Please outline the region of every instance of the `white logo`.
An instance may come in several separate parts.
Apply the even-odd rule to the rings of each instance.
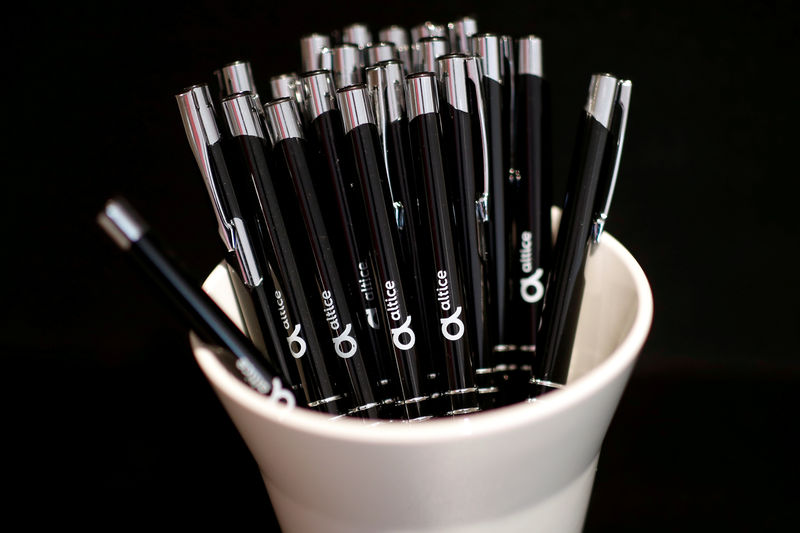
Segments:
[[[290,351],[293,357],[297,359],[301,358],[306,352],[307,346],[305,341],[299,335],[301,327],[299,324],[296,324],[293,331],[290,336],[287,337],[287,342],[288,342]],[[297,350],[293,349],[297,345]]]
[[[539,301],[542,297],[544,293],[544,287],[541,281],[540,281],[543,275],[543,269],[538,267],[532,275],[520,280],[520,295],[524,301],[531,304]]]
[[[285,403],[287,409],[293,409],[296,405],[296,401],[294,395],[288,390],[283,387],[281,381],[277,376],[272,379],[272,391],[269,397],[269,401],[274,404]]]
[[[346,326],[343,333],[333,339],[335,350],[340,357],[346,359],[352,357],[356,352],[358,347],[354,338],[350,336],[351,324],[346,324]],[[342,345],[346,343],[349,344],[349,348],[346,352],[342,349]]]
[[[378,310],[375,308],[369,308],[365,309],[368,322],[371,328],[376,329],[380,329],[380,326],[378,316]]]
[[[404,323],[400,326],[396,328],[392,328],[391,332],[394,345],[399,349],[404,350],[410,350],[415,344],[415,332],[410,328],[411,316],[409,315]],[[409,341],[405,343],[401,342],[400,336],[407,333]]]
[[[448,340],[455,341],[461,338],[464,332],[464,323],[458,318],[462,310],[461,306],[458,306],[453,314],[449,317],[440,319],[442,335]],[[456,332],[452,334],[448,331],[448,328],[451,324],[456,326]]]

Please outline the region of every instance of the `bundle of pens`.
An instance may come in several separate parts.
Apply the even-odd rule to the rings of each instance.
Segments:
[[[258,349],[241,369],[267,393],[275,375],[299,404],[330,415],[410,421],[472,413],[533,398],[566,382],[583,285],[583,264],[602,231],[616,176],[626,121],[631,84],[607,74],[593,75],[581,123],[561,226],[554,247],[550,220],[551,182],[547,88],[542,76],[541,40],[531,35],[520,39],[478,32],[473,18],[445,25],[426,23],[407,31],[395,26],[382,30],[376,43],[365,25],[352,25],[332,36],[314,34],[301,39],[302,73],[271,77],[271,100],[262,105],[248,62],[233,62],[216,72],[220,98],[215,102],[205,83],[188,88],[176,96],[188,138],[214,206],[246,332]],[[118,204],[110,217],[120,227]]]

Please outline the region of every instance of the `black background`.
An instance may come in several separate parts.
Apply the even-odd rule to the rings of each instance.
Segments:
[[[4,16],[3,47],[6,51],[3,198],[4,265],[2,348],[10,451],[6,457],[14,473],[9,509],[26,513],[28,520],[92,524],[108,513],[130,520],[150,521],[161,515],[188,525],[225,519],[229,529],[247,526],[268,530],[277,526],[255,463],[191,356],[185,326],[97,229],[93,219],[107,197],[123,193],[171,246],[199,282],[222,256],[211,207],[184,134],[174,97],[182,87],[211,80],[211,71],[234,59],[250,59],[262,93],[270,76],[298,68],[300,35],[363,20],[374,28],[475,14],[482,31],[540,35],[544,42],[545,72],[553,87],[556,192],[563,192],[575,127],[591,72],[610,71],[635,82],[624,157],[608,230],[632,252],[650,278],[656,303],[652,331],[606,438],[585,531],[787,530],[797,499],[797,413],[800,378],[796,269],[797,228],[796,139],[798,43],[797,12],[786,3],[592,2],[572,7],[563,2],[438,2],[418,3],[198,2],[178,4],[35,7]]]

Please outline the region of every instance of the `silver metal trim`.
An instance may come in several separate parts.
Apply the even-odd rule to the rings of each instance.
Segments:
[[[372,66],[380,62],[399,58],[394,44],[390,42],[378,42],[372,44],[365,48],[366,66]]]
[[[489,159],[487,125],[486,121],[482,82],[482,73],[480,67],[479,59],[473,55],[466,58],[466,70],[467,78],[473,83],[476,100],[475,105],[477,112],[479,133],[480,133],[482,155],[483,185],[483,192],[476,203],[476,209],[477,219],[480,223],[488,221],[490,216],[489,207],[490,182]],[[488,250],[484,250],[484,254],[488,254]]]
[[[412,61],[413,65],[412,70],[415,72],[437,72],[437,59],[449,53],[449,42],[443,37],[432,36],[423,38],[416,42],[412,50]]]
[[[227,64],[220,69],[214,72],[216,74],[223,92],[221,98],[233,95],[239,93],[249,92],[257,96],[259,92],[256,90],[250,62],[241,60]]]
[[[301,78],[301,83],[305,102],[304,109],[306,119],[310,122],[322,114],[336,108],[336,100],[334,83],[330,71],[324,70],[319,70],[304,74]]]
[[[387,104],[389,121],[392,122],[402,119],[405,114],[406,106],[406,100],[405,85],[404,81],[405,75],[403,66],[401,62],[396,60],[381,62],[380,66],[384,68],[386,76],[387,92]]]
[[[228,127],[232,136],[241,136],[246,135],[266,139],[259,118],[260,110],[257,106],[252,94],[248,92],[233,95],[226,98],[222,101],[222,105]]]
[[[330,37],[326,35],[315,33],[300,38],[301,58],[301,63],[303,72],[317,70],[321,68],[321,63],[320,54],[323,49],[331,47]]]
[[[380,42],[392,42],[396,47],[407,46],[409,45],[408,33],[404,27],[397,25],[391,25],[380,30],[378,34]]]
[[[298,107],[302,109],[304,106],[304,100],[302,88],[298,77],[296,73],[287,73],[274,76],[270,79],[271,94],[273,99],[277,99],[286,97],[293,98],[297,103]]]
[[[264,109],[266,116],[266,122],[271,142],[273,146],[283,140],[293,138],[304,139],[302,125],[297,110],[295,101],[290,98],[283,98],[269,102],[265,105]]]
[[[445,415],[453,415],[451,416],[462,415],[481,411],[480,407],[471,407],[469,408],[463,408],[450,411],[446,412]]]
[[[413,26],[410,30],[412,44],[424,38],[431,37],[447,37],[447,33],[445,25],[436,23],[430,21],[426,21],[415,26]]]
[[[564,389],[566,385],[557,383],[547,380],[543,380],[535,378],[530,378],[529,383],[533,385],[538,385],[552,388],[557,389]]]
[[[468,387],[466,388],[449,390],[443,393],[446,396],[450,396],[458,394],[465,394],[470,393],[477,392],[478,388],[476,387]]]
[[[469,99],[467,83],[467,56],[463,54],[448,54],[437,59],[437,67],[436,71],[443,100],[456,109],[466,113],[470,113]]]
[[[347,87],[337,90],[337,98],[342,117],[345,134],[349,133],[352,129],[365,124],[372,124],[377,125],[366,85],[361,84]]]
[[[528,35],[517,40],[518,59],[517,64],[517,70],[518,74],[533,75],[539,77],[543,77],[543,65],[542,46],[541,39],[533,35]]]
[[[119,247],[125,250],[130,249],[132,243],[138,242],[148,230],[148,226],[133,208],[124,201],[120,199],[112,199],[106,202],[104,209],[97,217],[97,221],[99,224]]]
[[[617,86],[619,80],[611,74],[604,73],[591,75],[591,77],[585,111],[602,125],[606,128],[609,128],[611,118],[614,108],[616,97]]]
[[[436,84],[436,80],[433,73],[424,72],[410,75],[406,77],[407,92],[408,116],[409,121],[423,114],[438,113],[438,101]]]
[[[354,84],[363,83],[361,71],[363,67],[362,52],[357,45],[349,43],[345,43],[330,48],[331,60],[331,69],[333,73],[334,84],[337,89],[346,87]]]
[[[495,352],[506,352],[513,351],[517,349],[517,346],[513,344],[501,344],[493,346],[493,350]]]
[[[417,404],[430,399],[430,396],[425,395],[416,397],[400,401],[399,399],[396,404],[401,406],[413,404]]]
[[[495,34],[484,33],[472,36],[471,40],[472,48],[474,55],[478,57],[481,64],[483,76],[487,77],[499,83],[504,83],[505,74],[504,70],[501,37]]]
[[[353,23],[342,29],[341,36],[342,43],[351,43],[357,45],[360,49],[364,49],[372,43],[372,34],[366,25],[361,23]]]
[[[330,397],[315,401],[308,404],[307,403],[308,407],[315,407],[333,402],[333,401],[337,401],[343,398],[343,395],[336,395]]]
[[[478,28],[477,21],[473,18],[468,16],[447,24],[447,28],[451,50],[454,52],[467,53],[471,52],[470,42],[470,38],[474,35],[478,33]]]

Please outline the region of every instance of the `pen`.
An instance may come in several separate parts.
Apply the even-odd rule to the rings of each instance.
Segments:
[[[378,138],[377,127],[366,85],[355,85],[338,90],[337,94],[354,170],[360,182],[373,248],[375,252],[376,277],[379,291],[384,301],[386,321],[389,327],[395,359],[398,371],[401,394],[399,405],[408,420],[422,420],[437,414],[432,410],[429,393],[425,389],[424,366],[421,362],[421,357],[430,355],[420,351],[417,332],[420,317],[412,315],[405,280],[409,277],[402,273],[399,255],[396,249],[397,231],[392,206],[385,200],[389,195],[387,179],[380,155],[381,149]]]
[[[489,295],[488,302],[489,342],[495,352],[507,352],[513,349],[508,336],[507,324],[509,318],[507,314],[510,276],[508,258],[509,243],[508,239],[509,229],[506,225],[506,184],[508,180],[508,129],[505,110],[509,103],[505,99],[505,88],[509,74],[505,69],[500,36],[485,33],[472,36],[472,48],[482,67],[481,74],[483,99],[485,108],[489,173],[489,202],[488,211],[492,214],[487,234]],[[501,355],[498,361],[507,362]]]
[[[304,36],[300,39],[301,59],[301,71],[306,72],[316,70],[322,68],[320,55],[322,50],[331,46],[331,41],[329,36],[317,33],[314,33]]]
[[[254,79],[251,66],[248,61],[239,60],[227,64],[220,69],[214,71],[218,84],[220,100],[233,94],[248,92],[252,94],[260,107],[260,97],[255,85]]]
[[[303,74],[302,83],[306,98],[305,110],[311,162],[316,178],[315,185],[317,196],[323,199],[320,203],[326,225],[331,234],[331,243],[338,257],[351,309],[358,310],[355,314],[363,354],[374,359],[377,397],[385,400],[400,397],[397,385],[397,371],[391,349],[391,341],[385,320],[379,288],[375,280],[374,257],[360,183],[354,173],[344,165],[345,155],[344,129],[329,71],[315,71]]]
[[[424,38],[431,37],[447,37],[447,31],[444,25],[428,21],[422,23],[412,27],[410,31],[412,43],[415,43]]]
[[[379,62],[388,60],[397,59],[399,58],[394,44],[390,42],[378,42],[371,44],[365,48],[366,58],[366,66],[372,66]]]
[[[618,79],[609,74],[596,74],[591,77],[587,101],[579,124],[561,220],[553,252],[553,261],[543,298],[541,325],[537,342],[531,393],[532,397],[564,386],[567,378],[585,280],[584,269],[588,251],[592,238],[592,217],[604,156],[607,151],[610,123],[616,102]]]
[[[392,25],[379,30],[379,40],[382,42],[390,42],[394,44],[397,54],[403,65],[406,73],[411,72],[412,68],[412,57],[408,34],[405,28],[397,25]]]
[[[109,200],[97,217],[97,222],[112,240],[125,252],[131,255],[176,306],[180,308],[183,314],[204,341],[226,348],[235,358],[235,365],[246,382],[255,390],[270,397],[270,401],[284,404],[289,409],[295,408],[297,401],[291,389],[287,387],[276,369],[266,360],[255,346],[205,292],[194,283],[156,238],[146,223],[125,200],[118,198]]]
[[[277,311],[287,350],[286,359],[293,362],[301,378],[309,408],[341,415],[349,407],[341,377],[342,373],[322,332],[321,314],[311,307],[303,284],[302,255],[298,259],[299,245],[292,238],[288,222],[286,208],[280,204],[266,157],[266,142],[255,100],[248,92],[228,97],[222,102],[227,125],[234,144],[227,159],[230,166],[232,179],[249,180],[249,194],[258,200],[263,228],[264,248],[269,258],[269,267],[264,275],[270,282],[270,301]]]
[[[436,72],[436,59],[449,53],[449,42],[443,37],[434,36],[430,37],[424,37],[415,43],[412,52],[412,59],[413,65],[412,72]]]
[[[376,396],[375,389],[377,370],[373,356],[365,354],[359,340],[359,333],[356,329],[354,313],[350,307],[341,273],[337,266],[336,252],[332,245],[331,234],[326,226],[321,205],[322,200],[317,196],[315,181],[308,159],[308,147],[302,131],[294,102],[288,98],[269,102],[265,107],[274,163],[280,179],[291,184],[294,190],[296,201],[291,204],[291,209],[297,209],[311,249],[318,296],[324,307],[325,317],[338,359],[344,363],[350,381],[353,407],[350,414],[366,418],[380,418],[382,398]]]
[[[445,173],[438,113],[438,102],[436,80],[432,73],[424,72],[407,76],[408,111],[411,151],[414,171],[421,186],[419,195],[430,225],[428,236],[431,252],[431,263],[424,268],[427,289],[424,301],[435,310],[437,321],[429,326],[439,333],[448,388],[443,395],[448,405],[448,415],[479,411],[478,391],[473,370],[470,325],[466,319],[467,305],[450,217],[450,201],[446,190]]]
[[[357,45],[350,43],[344,43],[333,47],[325,49],[321,52],[321,61],[322,69],[330,71],[333,75],[334,83],[335,87],[339,88],[362,82],[362,52]]]
[[[471,47],[470,38],[474,35],[478,33],[477,21],[473,18],[467,16],[447,24],[447,29],[450,45],[450,50],[455,53],[463,53],[467,54],[473,51]]]
[[[408,124],[406,109],[405,78],[402,64],[396,60],[381,62],[365,71],[381,144],[382,162],[386,172],[389,194],[389,204],[397,231],[397,249],[404,277],[409,308],[414,316],[418,317],[417,324],[428,325],[436,322],[429,306],[423,303],[422,296],[427,293],[424,283],[423,265],[430,264],[430,252],[424,238],[419,237],[428,233],[430,226],[420,205],[418,189],[411,163]],[[422,357],[422,365],[429,384],[423,388],[429,391],[441,391],[440,372],[433,357]],[[417,327],[417,341],[421,352],[429,355],[440,351],[438,339],[431,335],[430,327]]]
[[[270,84],[272,99],[277,99],[287,97],[295,99],[298,106],[303,106],[303,98],[302,87],[299,81],[297,74],[293,73],[286,73],[270,77]]]
[[[497,399],[493,356],[489,343],[488,307],[486,226],[489,220],[488,201],[490,184],[487,139],[482,94],[476,58],[460,54],[449,54],[438,58],[438,77],[442,103],[440,117],[442,126],[443,152],[448,179],[447,188],[453,211],[453,231],[456,238],[456,247],[463,274],[464,291],[466,296],[465,317],[471,337],[477,383],[480,388],[482,406],[491,406]]]
[[[227,144],[219,129],[211,96],[207,85],[199,84],[188,88],[175,96],[188,141],[212,203],[221,239],[226,249],[225,257],[235,294],[242,312],[246,332],[257,346],[275,358],[276,364],[283,365],[283,373],[289,380],[289,386],[301,387],[299,375],[293,371],[285,346],[281,344],[278,325],[280,321],[266,289],[264,256],[262,251],[257,206],[246,193],[249,185],[231,177],[226,159]]]
[[[361,23],[356,23],[346,26],[341,33],[341,43],[351,43],[357,45],[359,49],[364,49],[372,43],[372,34],[366,25]]]

